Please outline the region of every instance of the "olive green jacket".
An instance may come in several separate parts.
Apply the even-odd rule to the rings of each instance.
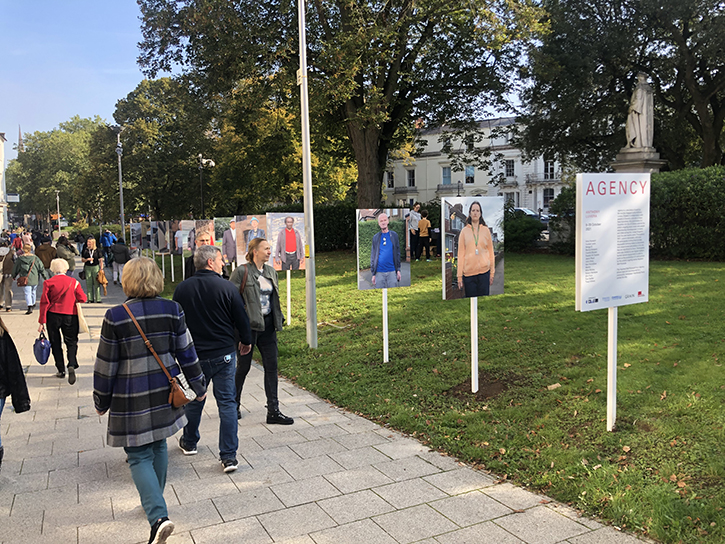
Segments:
[[[47,278],[44,266],[41,260],[33,254],[24,254],[16,259],[12,274],[13,278],[20,276],[28,276],[28,286],[36,286],[39,282],[39,277]]]
[[[279,297],[278,277],[275,269],[265,263],[263,273],[252,263],[247,263],[236,268],[230,277],[230,281],[239,289],[242,285],[245,268],[248,274],[244,290],[242,294],[251,329],[255,331],[264,331],[265,327],[261,304],[261,296],[258,278],[261,274],[273,284],[273,291],[270,300],[272,308],[275,330],[280,332],[284,326]]]

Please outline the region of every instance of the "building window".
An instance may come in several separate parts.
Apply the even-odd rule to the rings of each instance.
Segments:
[[[415,170],[407,170],[407,186],[410,187],[415,187]]]
[[[506,160],[505,161],[505,174],[507,178],[511,178],[515,176],[515,169],[514,164],[515,166],[514,160],[508,159]]]
[[[386,178],[387,188],[392,189],[394,188],[394,172],[390,171],[386,171]]]
[[[504,195],[506,203],[511,203],[514,207],[518,207],[519,205],[519,196],[518,192],[508,192],[504,193]]]
[[[544,159],[544,180],[551,180],[555,179],[555,161],[548,159]]]
[[[442,167],[442,184],[445,185],[450,185],[451,183],[451,167],[449,166],[446,166]]]
[[[466,166],[465,169],[465,183],[467,184],[471,184],[475,183],[475,167],[473,166]]]
[[[473,152],[474,150],[474,139],[473,135],[467,135],[464,140],[467,152]]]
[[[552,200],[554,200],[554,189],[552,188],[545,188],[543,191],[543,205],[546,209],[547,208],[549,207]]]

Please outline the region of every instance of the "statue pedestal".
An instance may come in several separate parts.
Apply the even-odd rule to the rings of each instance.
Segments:
[[[617,156],[615,160],[612,164],[612,168],[618,173],[654,173],[659,172],[661,167],[665,165],[667,161],[660,159],[660,156],[653,147],[640,147],[638,148],[623,148]]]

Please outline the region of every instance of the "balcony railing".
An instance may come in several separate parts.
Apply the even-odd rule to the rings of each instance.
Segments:
[[[418,191],[417,187],[413,186],[414,187],[409,187],[405,186],[407,187],[395,187],[394,190],[394,194],[405,194],[418,193]]]
[[[548,174],[527,174],[525,178],[527,184],[555,184],[561,182],[561,177],[559,173],[547,175]]]
[[[457,184],[438,184],[436,190],[437,193],[457,193],[459,189],[459,185]],[[460,187],[460,190],[463,191],[463,187]]]

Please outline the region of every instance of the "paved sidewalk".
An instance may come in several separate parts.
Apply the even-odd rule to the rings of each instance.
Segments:
[[[187,457],[169,440],[169,471],[165,495],[176,530],[168,542],[175,544],[252,543],[321,544],[467,544],[554,544],[636,544],[640,540],[580,516],[570,508],[506,483],[496,484],[492,477],[432,451],[418,442],[331,405],[288,382],[279,384],[283,412],[296,418],[294,426],[265,425],[263,374],[255,365],[247,380],[244,395],[244,418],[239,422],[240,468],[236,473],[224,474],[217,459],[218,417],[214,401],[207,401],[198,456]],[[107,308],[124,300],[120,287],[111,285],[103,304],[83,305],[95,339],[81,335],[78,380],[74,386],[56,377],[52,360],[44,367],[33,360],[32,344],[37,334],[37,312],[24,316],[21,293],[17,288],[13,313],[1,312],[28,370],[27,375],[32,404],[30,413],[15,414],[8,403],[0,421],[5,457],[0,474],[0,542],[7,544],[78,543],[147,543],[149,530],[121,448],[106,447],[106,418],[95,415],[92,399],[92,369],[101,321]]]

